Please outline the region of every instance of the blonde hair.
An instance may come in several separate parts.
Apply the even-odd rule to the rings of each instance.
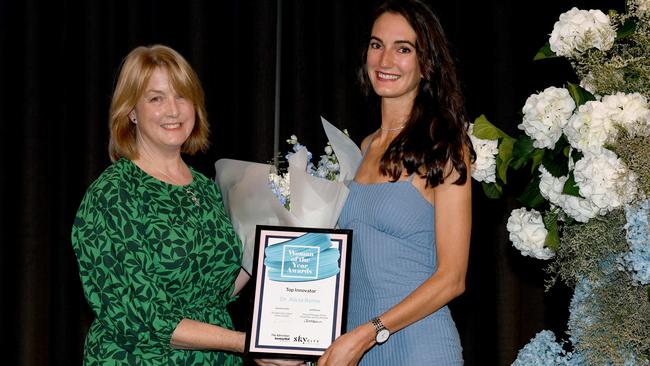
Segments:
[[[122,157],[132,160],[138,157],[136,142],[136,125],[131,122],[128,115],[135,107],[138,101],[142,96],[150,77],[157,68],[164,68],[168,73],[171,85],[177,92],[192,102],[195,110],[195,125],[190,135],[181,148],[181,152],[191,154],[201,151],[206,151],[209,144],[209,125],[205,108],[205,102],[204,91],[196,74],[187,61],[176,51],[160,44],[147,47],[137,47],[128,54],[123,61],[111,102],[109,122],[110,131],[109,150],[111,161],[115,161]]]

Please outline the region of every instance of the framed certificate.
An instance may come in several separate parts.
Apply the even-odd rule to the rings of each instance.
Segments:
[[[308,360],[318,358],[341,333],[345,322],[347,291],[347,282],[352,234],[352,230],[267,226],[257,225],[256,230],[256,244],[253,271],[255,290],[250,331],[246,335],[246,351],[252,358],[297,358]]]

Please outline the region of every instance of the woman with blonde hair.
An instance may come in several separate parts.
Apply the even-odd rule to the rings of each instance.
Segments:
[[[84,293],[96,317],[89,330],[85,343],[84,364],[125,364],[241,365],[242,361],[238,354],[244,351],[245,334],[235,330],[226,307],[249,278],[240,267],[242,246],[224,210],[220,193],[215,183],[185,163],[180,153],[193,154],[207,149],[209,129],[202,88],[197,76],[185,59],[170,47],[155,45],[150,47],[137,47],[124,59],[111,104],[109,154],[113,162],[88,189],[80,205],[72,230],[72,243],[77,258]],[[274,363],[259,361],[262,365]]]

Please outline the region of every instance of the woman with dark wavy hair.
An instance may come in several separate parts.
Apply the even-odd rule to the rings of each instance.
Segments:
[[[339,220],[339,227],[354,230],[348,311],[347,333],[338,338],[319,360],[319,365],[438,365],[455,365],[463,363],[459,336],[447,305],[453,299],[463,293],[468,260],[471,225],[471,195],[470,164],[475,157],[467,131],[468,123],[455,70],[444,33],[437,18],[429,8],[417,0],[399,0],[385,2],[377,9],[363,65],[359,73],[363,90],[377,102],[381,115],[380,128],[364,139],[361,146],[364,156],[350,189],[350,194]]]

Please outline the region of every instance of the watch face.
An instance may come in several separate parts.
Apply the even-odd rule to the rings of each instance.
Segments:
[[[389,338],[390,334],[390,332],[386,329],[384,328],[377,332],[376,338],[376,342],[381,344],[382,343],[383,343]]]

